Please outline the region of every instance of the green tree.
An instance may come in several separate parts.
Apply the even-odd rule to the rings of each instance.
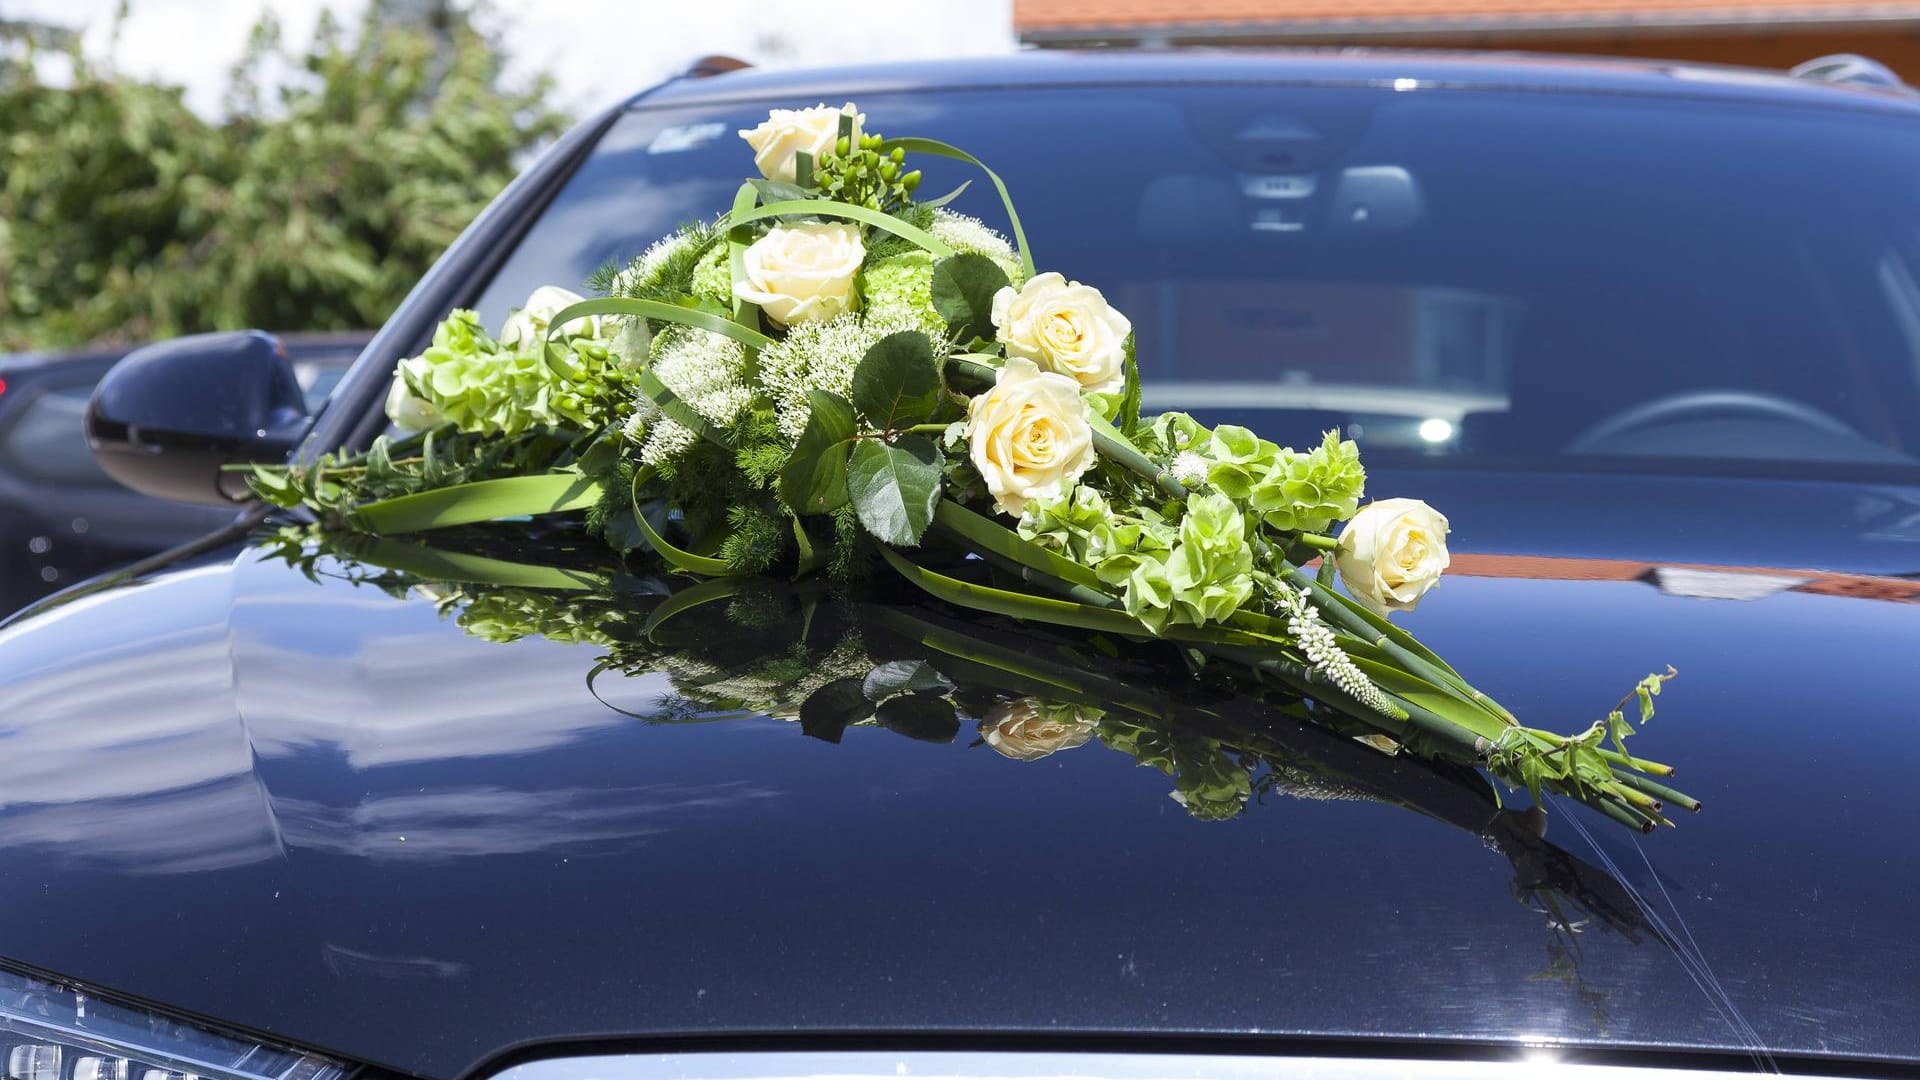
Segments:
[[[185,106],[179,89],[118,77],[70,52],[71,85],[50,86],[29,62],[0,66],[0,348],[57,347],[107,340],[134,341],[217,328],[325,329],[376,326],[442,249],[517,170],[527,150],[562,131],[566,119],[548,105],[548,81],[517,89],[504,86],[502,54],[459,7],[375,2],[351,34],[324,16],[311,44],[296,55],[286,50],[273,17],[262,17],[228,85],[226,119],[208,123]]]

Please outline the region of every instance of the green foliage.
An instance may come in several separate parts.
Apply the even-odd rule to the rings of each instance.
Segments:
[[[728,535],[721,547],[720,556],[736,573],[765,573],[786,552],[787,531],[784,521],[756,505],[736,503],[727,510]]]
[[[847,463],[857,431],[853,407],[846,399],[827,391],[813,390],[808,395],[810,410],[808,423],[781,473],[781,495],[788,506],[800,513],[820,513],[836,509],[848,502]]]
[[[523,341],[511,348],[487,334],[474,311],[456,310],[437,327],[431,343],[421,356],[403,361],[397,370],[414,396],[431,405],[436,414],[464,432],[515,435],[531,430],[555,427],[594,428],[613,421],[612,409],[624,403],[624,380],[607,343],[590,332]]]
[[[563,130],[565,119],[547,105],[547,83],[509,90],[500,81],[504,56],[457,8],[442,8],[423,21],[391,19],[385,4],[375,3],[352,35],[324,16],[312,44],[297,56],[285,51],[273,16],[262,17],[227,92],[228,118],[212,123],[187,110],[179,89],[128,78],[71,55],[71,85],[45,83],[30,64],[0,65],[0,348],[60,347],[105,340],[132,341],[221,328],[323,329],[377,326],[437,255],[522,165],[527,151]],[[264,72],[292,69],[296,80],[268,96]]]
[[[854,447],[847,466],[846,482],[850,498],[863,525],[880,541],[898,547],[915,547],[931,522],[940,493],[941,472],[939,450],[930,438],[909,434],[891,442],[881,439],[860,440]]]
[[[909,330],[888,335],[870,347],[854,371],[850,400],[862,419],[877,431],[897,431],[931,420],[940,403],[942,382],[931,343],[925,334]]]
[[[995,333],[991,318],[994,297],[999,290],[1008,286],[1010,282],[1007,272],[991,258],[977,253],[960,253],[941,260],[934,265],[931,292],[933,306],[958,341],[991,340]]]

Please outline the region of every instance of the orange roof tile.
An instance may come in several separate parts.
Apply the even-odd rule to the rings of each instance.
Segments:
[[[1549,0],[1013,0],[1014,26],[1020,32],[1125,27],[1379,22],[1510,21],[1531,23],[1568,22],[1662,22],[1695,19],[1718,22],[1920,18],[1920,3],[1865,0]]]

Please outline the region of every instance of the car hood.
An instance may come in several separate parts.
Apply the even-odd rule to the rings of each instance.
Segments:
[[[222,547],[53,605],[0,631],[0,925],[0,955],[68,977],[422,1076],[453,1077],[527,1044],[608,1037],[889,1032],[1138,1035],[1564,1043],[1856,1058],[1920,1059],[1912,1011],[1916,866],[1910,838],[1913,658],[1920,653],[1915,581],[1878,572],[1916,555],[1912,490],[1772,486],[1768,513],[1854,508],[1852,542],[1823,544],[1857,565],[1811,571],[1786,548],[1716,567],[1699,532],[1644,531],[1555,478],[1551,506],[1590,506],[1591,529],[1529,520],[1519,480],[1433,480],[1461,533],[1455,574],[1404,622],[1522,717],[1566,731],[1586,726],[1648,670],[1681,670],[1635,750],[1673,763],[1706,810],[1644,839],[1563,802],[1540,824],[1468,783],[1297,724],[1272,729],[1315,762],[1370,756],[1356,783],[1271,783],[1230,820],[1201,820],[1172,798],[1169,777],[1097,742],[1023,763],[964,736],[945,744],[862,727],[831,743],[777,717],[677,724],[675,673],[595,674],[605,649],[552,636],[498,643],[427,590],[304,572],[245,546]],[[1754,552],[1771,531],[1722,531],[1722,547]],[[1466,531],[1482,511],[1500,534]]]

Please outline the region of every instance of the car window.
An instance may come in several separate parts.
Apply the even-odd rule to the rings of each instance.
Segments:
[[[934,136],[967,147],[1002,173],[1017,200],[1039,265],[1099,286],[1134,322],[1150,409],[1183,408],[1299,444],[1337,426],[1380,461],[1815,473],[1920,469],[1920,186],[1920,124],[1890,112],[1623,95],[1355,88],[1158,86],[1021,89],[862,97],[874,130]],[[493,326],[538,283],[581,284],[599,265],[628,258],[678,224],[725,208],[750,161],[735,133],[781,102],[632,111],[616,123],[485,290],[476,306]],[[978,176],[962,164],[927,160],[924,192],[937,195]],[[1005,228],[992,187],[976,181],[953,205]]]
[[[333,390],[348,369],[344,364],[295,361],[293,365],[297,381],[301,388],[308,411],[317,414],[327,402]]]
[[[55,387],[38,394],[23,407],[14,423],[0,434],[0,458],[7,467],[28,478],[47,483],[110,487],[114,484],[95,461],[86,440],[83,421],[94,384],[88,383]]]

